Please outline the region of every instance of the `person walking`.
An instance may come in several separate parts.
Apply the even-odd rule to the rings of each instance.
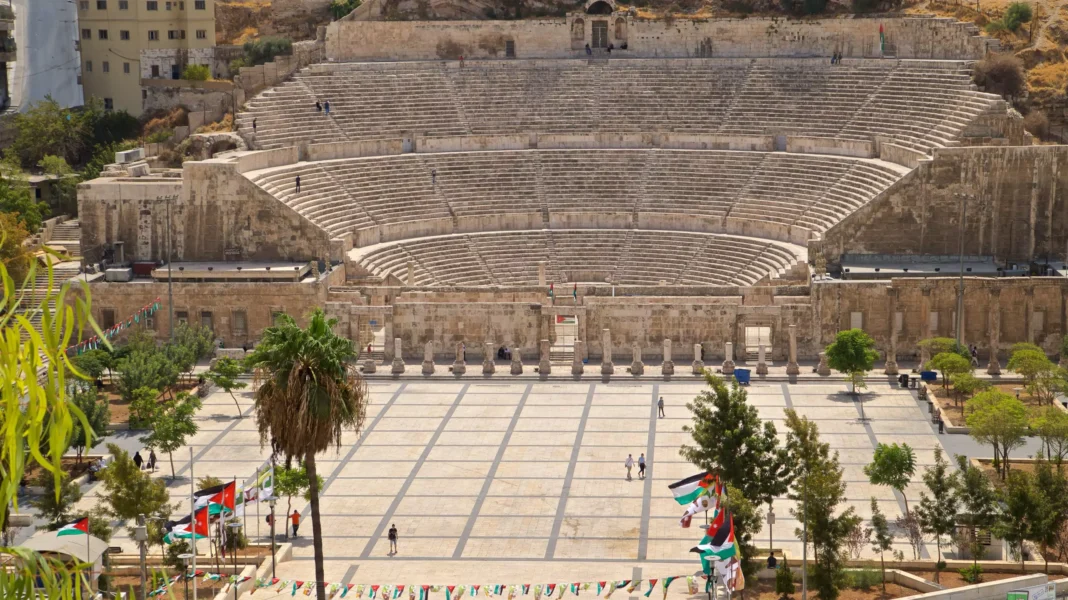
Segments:
[[[322,106],[321,102],[317,99],[315,103],[316,112],[321,112],[322,110]]]
[[[254,133],[255,134],[257,130],[257,120],[255,117],[252,124],[252,128]]]
[[[971,358],[971,363],[973,367],[979,367],[978,352],[977,345],[972,345],[970,350]]]
[[[148,461],[149,469],[154,472],[156,471],[157,458],[154,452],[154,449],[150,449],[150,452]]]
[[[327,99],[327,101],[325,101],[323,105],[325,113],[328,117],[330,114],[330,103]]]
[[[632,455],[633,454],[629,454],[625,462],[626,471],[627,473],[626,478],[628,481],[632,480],[632,474],[631,476],[632,469],[634,465],[634,461]]]
[[[292,527],[292,533],[293,537],[296,537],[298,533],[298,529],[300,522],[300,516],[298,512],[294,509],[293,513],[290,516]]]
[[[133,461],[139,470],[142,470],[142,466],[144,461],[138,450],[133,457]]]
[[[436,169],[432,169],[431,173],[432,179],[432,185],[436,185],[436,176],[437,174]]]
[[[295,179],[295,191],[298,195],[300,193],[301,185],[301,179],[299,175],[297,175]]]
[[[645,480],[646,461],[643,453],[641,453],[638,461],[639,473],[639,479]]]
[[[665,417],[664,402],[663,398],[664,397],[660,396],[657,403],[658,411],[658,418],[662,418]]]
[[[397,554],[397,546],[398,532],[395,524],[392,524],[388,532],[388,537],[390,545],[390,556]]]

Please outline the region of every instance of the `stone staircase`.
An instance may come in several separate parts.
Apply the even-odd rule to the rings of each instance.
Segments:
[[[53,228],[50,240],[48,245],[59,245],[64,247],[72,260],[81,260],[82,256],[81,247],[81,235],[80,222],[76,219],[72,220],[68,220],[58,224]]]

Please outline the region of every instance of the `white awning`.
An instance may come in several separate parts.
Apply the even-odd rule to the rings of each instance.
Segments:
[[[60,536],[53,532],[45,532],[26,541],[22,546],[38,552],[62,554],[87,563],[94,563],[107,551],[108,543],[94,536],[80,535],[70,535]]]

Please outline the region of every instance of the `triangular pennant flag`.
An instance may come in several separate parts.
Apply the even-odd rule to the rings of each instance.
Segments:
[[[301,581],[295,581],[293,584],[291,596],[295,596],[297,589],[303,586],[303,582]]]
[[[600,595],[605,586],[605,582],[603,581],[598,581],[596,587],[596,595]]]
[[[524,595],[528,595],[530,590],[530,584],[522,584],[522,594]]]
[[[446,600],[451,600],[451,596],[455,588],[456,587],[451,585],[446,587]]]
[[[570,588],[573,594],[577,596],[578,594],[579,596],[579,586],[580,584],[576,582],[571,584]]]
[[[400,597],[405,587],[404,585],[397,585],[394,590],[393,597],[395,599]]]
[[[371,585],[370,590],[368,597],[369,598],[373,600],[380,586],[378,585]]]
[[[546,595],[551,597],[555,591],[556,585],[551,583],[546,585],[545,590]]]
[[[649,597],[649,596],[655,587],[657,580],[658,579],[650,579],[649,582],[649,588],[647,591],[644,595],[645,597]]]

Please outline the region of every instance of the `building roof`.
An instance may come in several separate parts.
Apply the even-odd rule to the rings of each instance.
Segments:
[[[108,543],[96,537],[89,535],[72,535],[58,536],[56,532],[47,532],[40,535],[34,536],[21,545],[36,552],[62,554],[89,563],[94,563],[108,550]]]

